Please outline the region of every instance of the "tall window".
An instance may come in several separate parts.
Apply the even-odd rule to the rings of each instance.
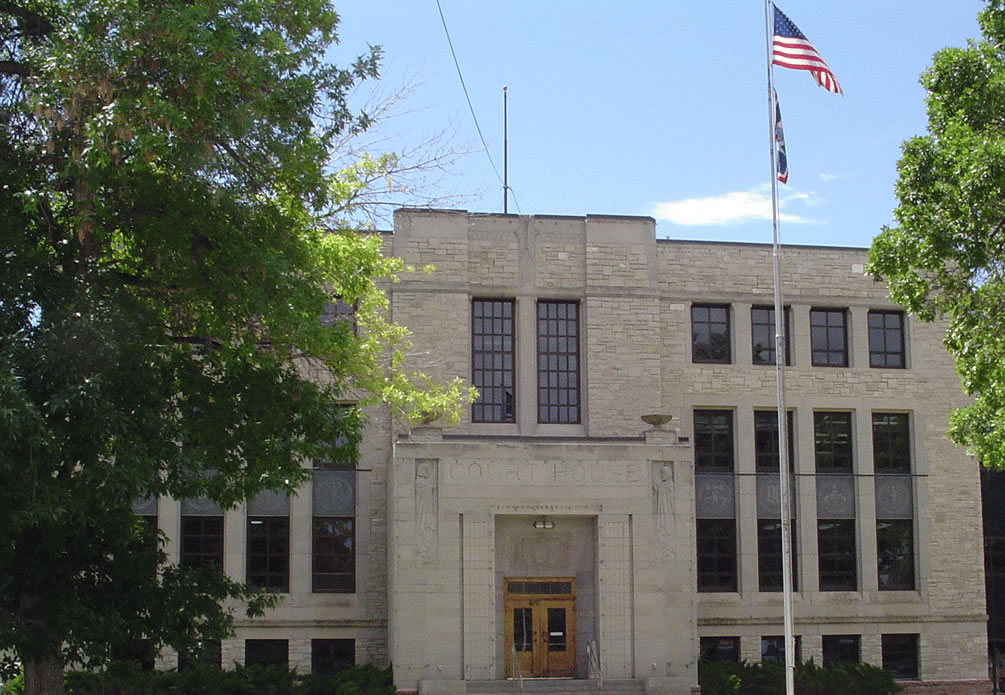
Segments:
[[[696,515],[697,589],[704,592],[732,592],[737,590],[737,540],[734,495],[734,474],[733,412],[728,410],[695,410],[694,417],[696,487]]]
[[[878,584],[880,590],[915,590],[913,483],[908,413],[872,413],[875,483]]]
[[[818,473],[853,473],[851,413],[846,411],[819,411],[814,413],[814,444],[816,469]]]
[[[823,666],[845,665],[859,663],[861,659],[861,635],[824,635],[822,639],[823,645]]]
[[[203,516],[183,515],[181,532],[180,565],[184,568],[199,568],[207,566],[223,567],[223,515]]]
[[[697,471],[712,472],[733,472],[734,465],[733,413],[729,410],[695,410],[694,415],[695,459],[695,467]]]
[[[775,347],[775,323],[773,307],[756,306],[751,309],[752,349],[752,364],[771,365],[776,364]],[[784,310],[785,324],[785,365],[791,365],[791,310],[786,306]]]
[[[538,372],[538,423],[576,424],[580,422],[579,341],[579,303],[574,301],[539,300],[537,304]]]
[[[247,529],[246,582],[253,587],[261,587],[271,592],[284,593],[289,592],[289,518],[285,516],[249,516]]]
[[[857,589],[856,535],[854,519],[819,519],[818,524],[818,555],[819,587],[821,591],[853,591]]]
[[[847,331],[847,312],[843,309],[811,309],[810,314],[811,342],[811,361],[814,366],[830,366],[845,367],[849,365],[848,354]]]
[[[313,520],[312,591],[316,593],[355,593],[355,552],[354,517],[321,517],[315,516]]]
[[[886,311],[872,310],[868,315],[870,366],[884,368],[905,368],[904,316],[900,311]]]
[[[514,301],[510,299],[474,299],[472,303],[472,382],[480,394],[472,406],[472,421],[477,422],[513,422],[515,418],[515,394]]]
[[[691,313],[692,325],[692,357],[694,363],[729,363],[731,359],[729,316],[729,305],[699,305],[692,305]]]
[[[759,410],[754,412],[755,463],[757,472],[765,475],[759,476],[758,489],[758,545],[759,591],[781,591],[783,587],[782,564],[781,526],[777,499],[777,474],[779,463],[779,446],[777,410]],[[795,560],[796,521],[791,518],[792,559],[792,588],[797,591],[798,585],[796,569],[799,565]],[[787,411],[787,436],[790,470],[793,470],[793,424],[792,411]],[[762,489],[762,482],[772,485],[769,489]],[[774,502],[767,502],[772,497]]]
[[[356,468],[359,454],[357,442],[343,436],[335,441],[335,456],[330,460],[316,460],[312,491],[312,591],[316,593],[355,593],[355,513]],[[351,424],[358,427],[359,410],[356,405],[346,405],[342,410],[342,416]]]
[[[882,668],[891,672],[897,680],[917,680],[920,675],[918,646],[919,634],[901,634],[885,634],[881,635],[882,645]]]
[[[814,443],[816,472],[822,475],[817,477],[818,515],[818,562],[820,591],[857,590],[857,566],[852,442],[851,413],[846,411],[836,412],[814,412]]]

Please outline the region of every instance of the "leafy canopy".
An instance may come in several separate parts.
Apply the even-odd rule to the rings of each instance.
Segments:
[[[969,42],[967,48],[946,48],[935,54],[932,65],[920,78],[927,91],[928,134],[906,140],[898,167],[896,227],[885,228],[875,239],[869,253],[869,271],[889,283],[891,297],[927,322],[944,315],[949,321],[944,345],[955,358],[963,389],[975,399],[971,405],[953,412],[949,432],[954,441],[967,446],[988,467],[1005,468],[1005,233],[1005,2],[992,0],[978,16],[983,39]]]
[[[338,19],[329,0],[1,0],[0,10],[0,391],[0,650],[11,650],[26,662],[100,661],[140,638],[182,647],[227,632],[231,617],[218,606],[226,596],[248,599],[249,611],[261,612],[270,600],[215,573],[168,568],[149,531],[130,511],[131,501],[156,495],[207,496],[228,507],[265,489],[293,490],[310,475],[303,461],[335,455],[333,441],[358,437],[358,418],[340,403],[382,401],[406,419],[434,411],[453,418],[469,392],[456,382],[442,387],[400,370],[407,335],[385,317],[386,300],[378,285],[400,267],[380,254],[381,238],[340,227],[334,214],[354,195],[353,178],[329,170],[336,144],[369,126],[369,116],[350,112],[347,96],[357,83],[377,76],[378,48],[343,68],[324,63],[324,52],[335,42]],[[319,322],[324,309],[337,298],[356,307],[357,330],[351,321]]]

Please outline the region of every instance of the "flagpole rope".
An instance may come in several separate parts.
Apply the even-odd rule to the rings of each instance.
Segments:
[[[498,170],[495,164],[483,135],[465,83],[459,63],[441,5],[440,0],[436,0],[436,4],[447,41],[465,98],[484,151],[496,176],[500,183],[504,183],[503,179]],[[516,198],[517,197],[507,185],[517,207],[518,212],[522,212]]]

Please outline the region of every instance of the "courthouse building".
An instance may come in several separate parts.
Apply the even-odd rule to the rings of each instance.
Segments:
[[[385,241],[386,250],[417,269],[432,263],[435,273],[406,272],[389,288],[392,318],[413,331],[411,365],[436,378],[464,377],[481,390],[460,424],[407,426],[372,408],[355,468],[318,469],[314,482],[290,500],[267,495],[226,514],[198,502],[162,500],[147,509],[170,538],[169,555],[186,564],[216,552],[229,575],[282,591],[281,604],[262,619],[239,621],[235,638],[222,643],[222,663],[284,663],[318,671],[351,662],[393,663],[398,689],[460,694],[511,677],[606,678],[652,693],[689,693],[697,681],[698,657],[756,660],[784,658],[771,246],[656,239],[652,218],[524,216],[402,209]],[[885,287],[864,273],[864,250],[817,246],[783,248],[786,401],[792,456],[793,602],[797,657],[825,664],[859,660],[885,666],[918,692],[959,693],[989,690],[979,466],[945,437],[949,409],[964,402],[951,360],[941,347],[943,325],[914,322],[888,300]]]

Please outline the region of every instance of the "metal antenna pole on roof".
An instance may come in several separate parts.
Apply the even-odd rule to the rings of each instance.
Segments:
[[[504,203],[503,210],[504,214],[508,214],[508,193],[509,189],[508,184],[508,101],[507,92],[508,88],[505,84],[503,87],[504,111],[504,154],[503,161],[504,165],[503,182],[503,187]]]
[[[765,0],[765,16],[767,75],[767,92],[769,135],[773,237],[772,247],[775,342],[777,420],[778,445],[780,525],[782,564],[785,695],[794,695],[794,664],[795,654],[793,628],[792,567],[792,545],[790,519],[790,471],[789,462],[791,454],[788,445],[784,376],[786,338],[784,306],[782,301],[780,258],[781,251],[778,224],[778,169],[776,135],[777,107],[774,93],[772,64],[773,48],[774,5],[772,0]]]

